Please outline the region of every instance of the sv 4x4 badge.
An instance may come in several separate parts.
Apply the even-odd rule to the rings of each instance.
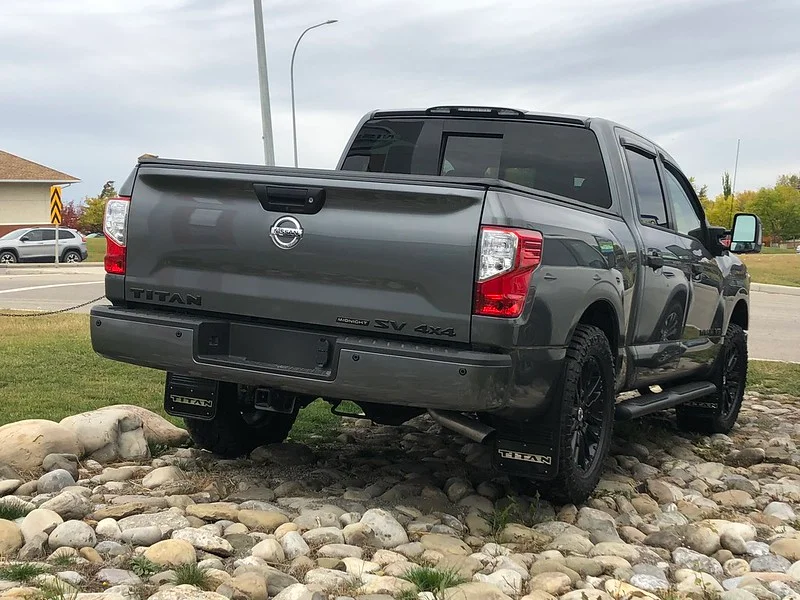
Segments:
[[[457,336],[453,327],[448,328],[438,327],[426,324],[422,324],[413,328],[413,331],[426,335],[431,335],[453,337]],[[408,324],[405,322],[400,322],[388,319],[375,319],[372,323],[372,327],[376,329],[389,330],[396,332],[401,332],[405,330]],[[370,320],[341,316],[336,319],[336,323],[369,327],[371,322]]]

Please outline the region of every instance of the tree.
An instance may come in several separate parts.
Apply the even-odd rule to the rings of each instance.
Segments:
[[[726,200],[732,196],[732,187],[730,175],[728,171],[725,171],[722,177],[723,196]]]
[[[778,185],[772,188],[761,188],[748,204],[747,209],[759,216],[762,221],[765,236],[771,236],[777,243],[785,239],[790,239],[800,234],[800,190],[786,185]]]
[[[778,177],[776,184],[776,186],[787,186],[791,187],[795,189],[800,189],[800,174],[783,174]]]
[[[107,200],[116,196],[117,192],[114,187],[114,181],[107,181],[99,195],[95,197],[86,197],[84,200],[85,205],[79,221],[82,230],[87,233],[101,233],[103,228],[103,222],[105,207]]]
[[[703,185],[698,188],[694,177],[690,177],[689,180],[697,196],[701,203],[708,200],[707,193],[708,185]]]
[[[84,211],[84,207],[81,205],[76,205],[74,201],[64,204],[62,212],[62,226],[74,229],[80,229],[80,220]]]

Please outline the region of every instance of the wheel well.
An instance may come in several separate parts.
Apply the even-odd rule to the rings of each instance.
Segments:
[[[616,359],[618,350],[619,338],[619,327],[616,313],[612,306],[607,302],[599,299],[589,306],[584,312],[579,320],[579,324],[591,325],[595,326],[602,330],[608,339],[612,354]]]
[[[741,329],[748,330],[749,316],[747,306],[744,300],[739,300],[733,310],[729,323],[738,325],[743,328]]]
[[[18,259],[19,257],[19,255],[15,248],[0,248],[0,253],[5,252],[10,252],[16,256]]]

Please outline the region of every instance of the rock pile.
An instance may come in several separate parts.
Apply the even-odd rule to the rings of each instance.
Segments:
[[[732,436],[682,437],[658,417],[618,430],[606,472],[593,498],[585,506],[551,506],[546,501],[514,494],[506,480],[491,471],[487,449],[446,432],[423,417],[395,429],[352,420],[336,441],[307,445],[289,443],[258,448],[251,460],[225,461],[191,448],[174,449],[155,458],[118,460],[131,448],[142,451],[126,434],[138,430],[146,437],[146,418],[118,408],[93,417],[78,416],[54,426],[68,431],[53,444],[37,441],[23,460],[41,455],[38,478],[26,482],[17,463],[0,466],[0,598],[38,598],[42,590],[60,589],[64,597],[79,600],[216,600],[231,599],[326,600],[330,598],[450,600],[581,600],[642,599],[800,600],[800,416],[794,399],[749,396]],[[12,434],[18,440],[36,438],[16,424]],[[110,457],[118,462],[104,467],[97,459]]]

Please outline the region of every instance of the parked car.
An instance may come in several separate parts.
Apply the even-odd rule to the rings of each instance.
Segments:
[[[797,245],[796,248],[796,253],[800,254],[800,245]]]
[[[602,473],[615,422],[675,407],[680,429],[710,433],[730,432],[741,408],[747,369],[750,278],[742,261],[719,242],[727,231],[709,225],[690,181],[666,151],[630,129],[607,120],[482,107],[441,107],[425,110],[372,112],[359,123],[334,172],[142,158],[106,210],[106,295],[113,305],[93,307],[90,327],[94,350],[108,358],[166,370],[165,409],[184,419],[197,445],[230,458],[286,438],[299,410],[321,396],[334,407],[350,399],[374,422],[397,425],[425,412],[444,427],[491,446],[496,468],[555,501],[579,503],[591,493]],[[744,252],[760,251],[761,223],[754,214],[736,214],[731,237]],[[616,394],[629,389],[643,392],[616,405]]]
[[[0,238],[0,264],[7,264],[21,262],[54,262],[56,249],[56,227],[35,227],[17,229],[6,234]],[[88,256],[88,251],[85,243],[86,239],[77,230],[58,227],[58,243],[60,262],[69,263],[76,263],[85,260]]]
[[[90,233],[84,237],[88,239],[103,238],[105,234],[94,232],[96,233]]]

